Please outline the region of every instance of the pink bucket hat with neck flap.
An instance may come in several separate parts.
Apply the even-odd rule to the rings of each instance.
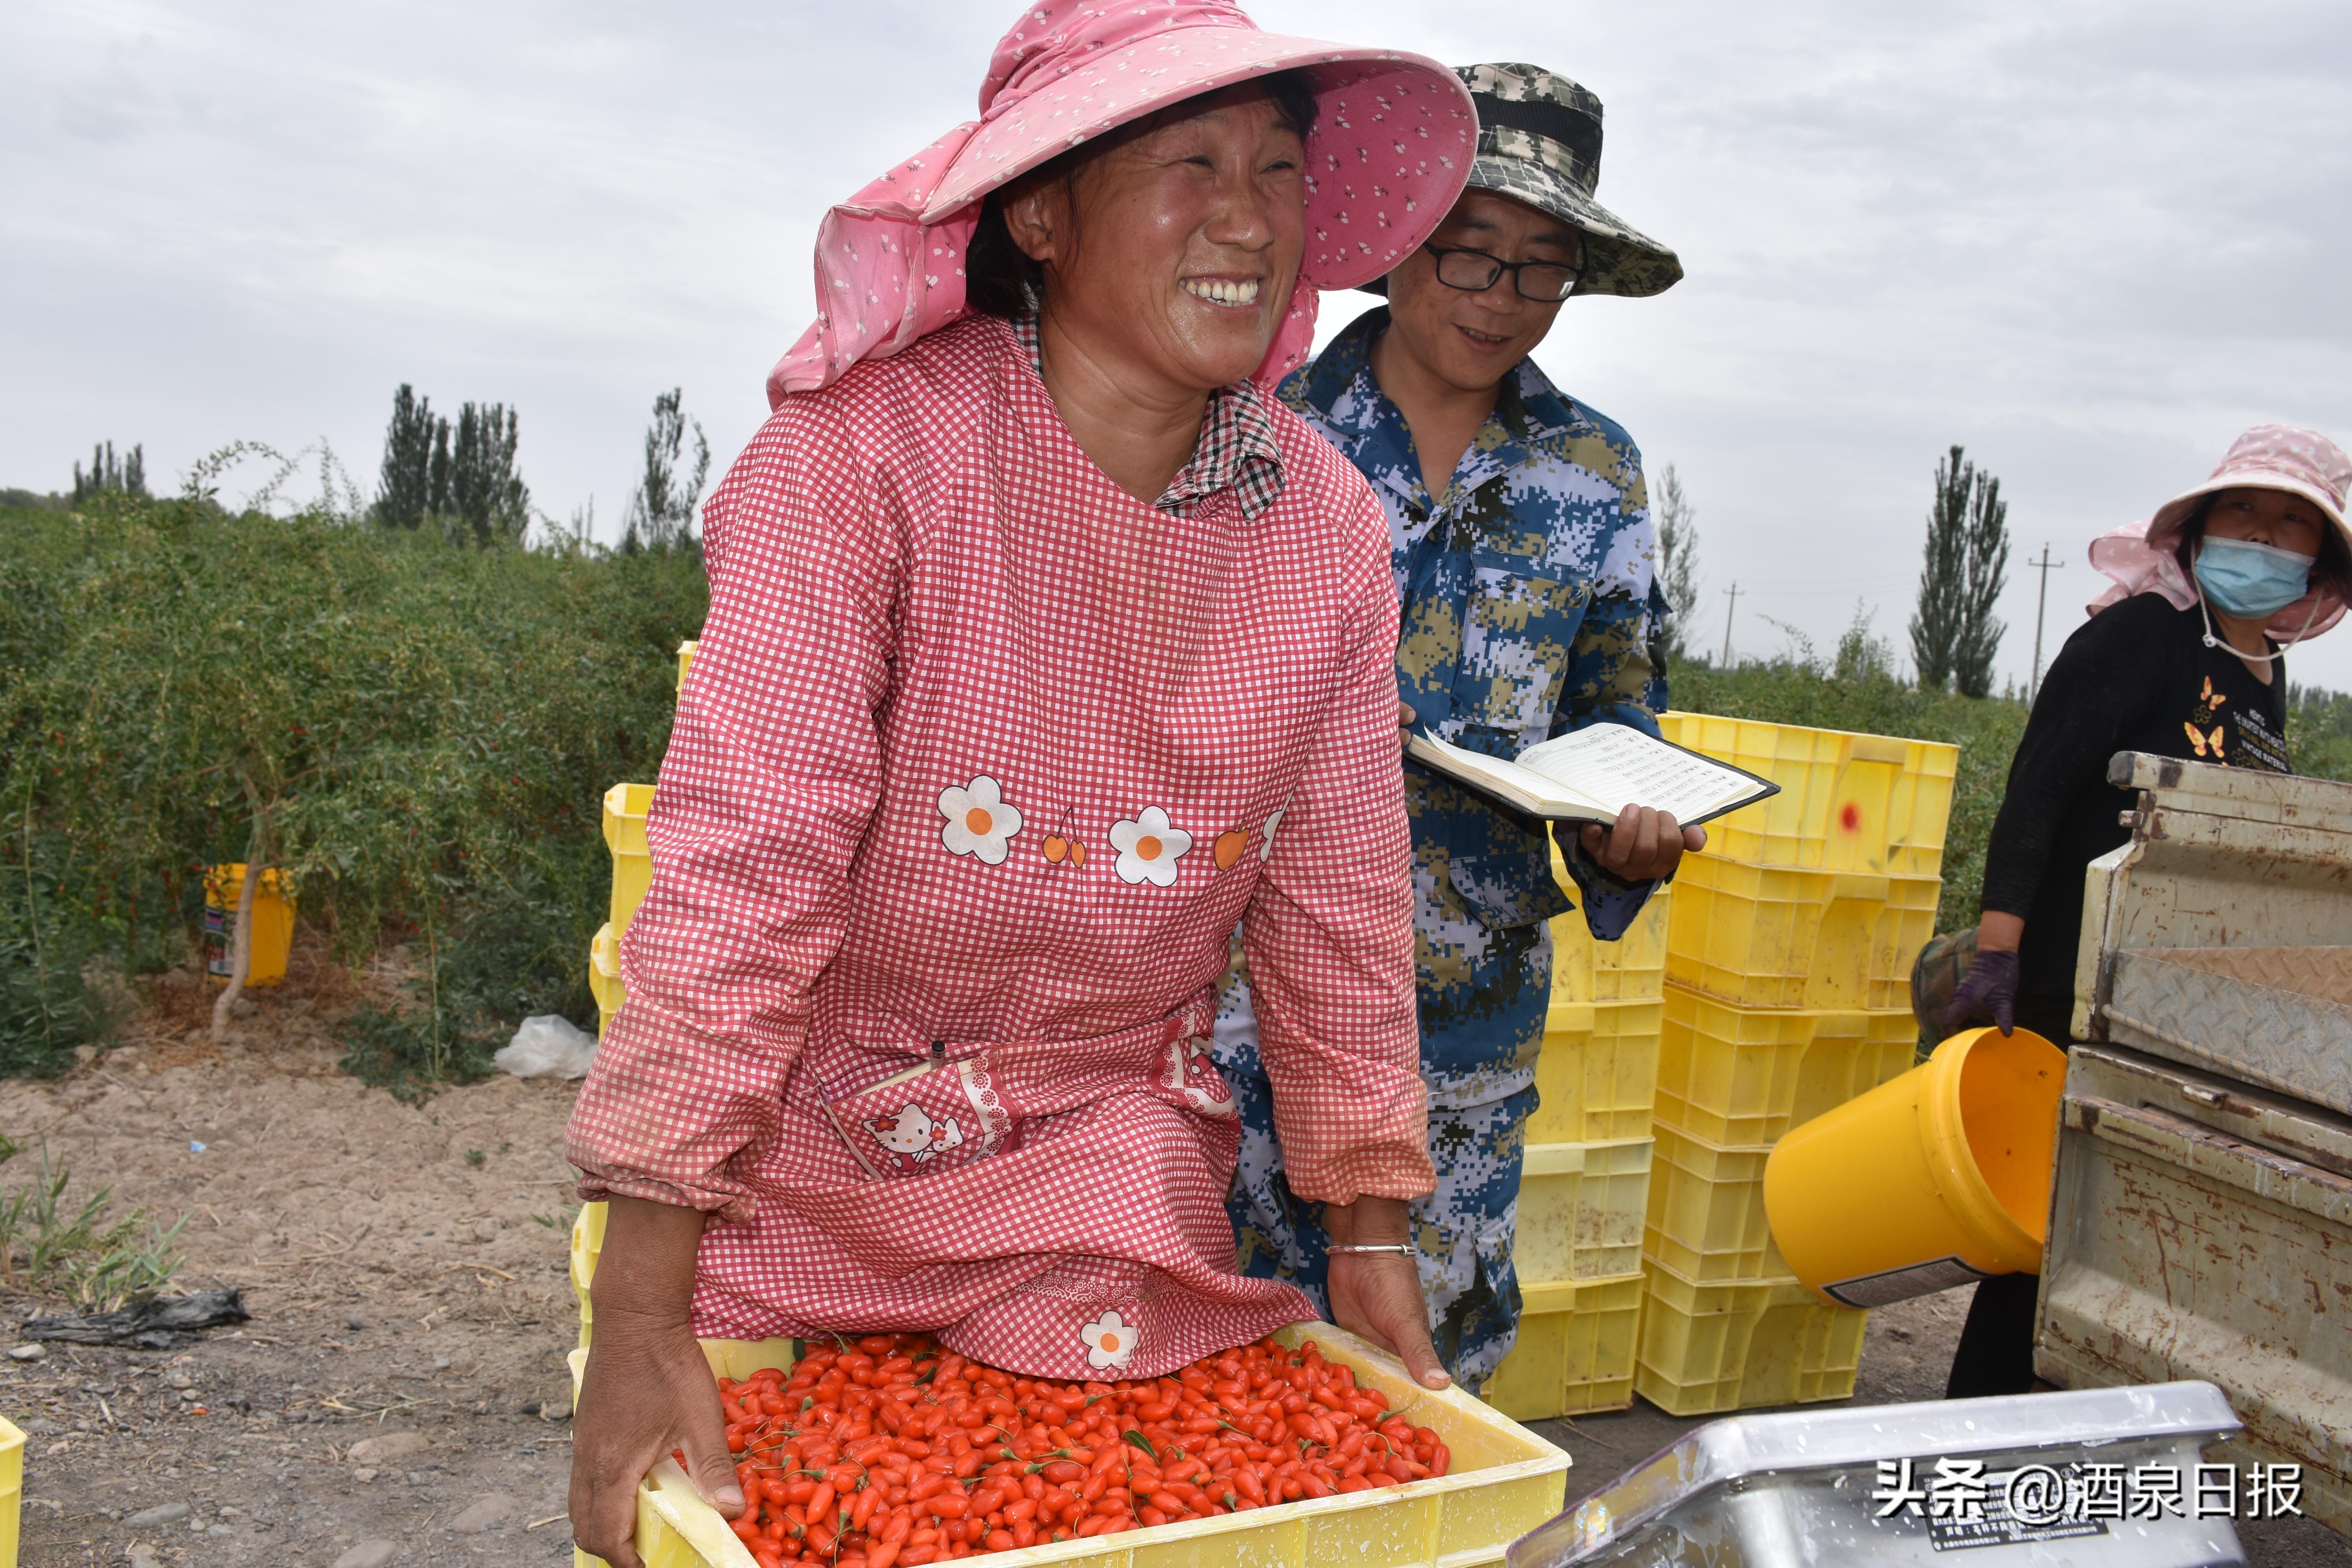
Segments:
[[[1319,111],[1307,142],[1306,247],[1297,287],[1256,379],[1271,384],[1307,359],[1321,289],[1346,289],[1387,273],[1418,247],[1444,218],[1472,168],[1478,128],[1475,106],[1453,70],[1422,56],[1264,33],[1230,0],[1045,0],[1028,8],[999,43],[980,93],[981,118],[959,126],[825,214],[815,248],[818,319],[769,374],[769,401],[826,386],[863,359],[887,357],[967,314],[963,259],[984,196],[1014,178],[1094,137],[1183,100],[1295,68],[1310,72]]]
[[[2275,489],[2294,494],[2317,506],[2347,545],[2352,545],[2352,523],[2347,523],[2346,502],[2352,487],[2352,456],[2317,431],[2284,425],[2253,426],[2238,437],[2210,477],[2163,504],[2150,519],[2119,527],[2094,540],[2089,548],[2091,564],[2115,584],[2085,607],[2090,615],[2139,593],[2158,593],[2178,609],[2188,609],[2199,597],[2174,554],[2183,526],[2202,497],[2231,488]],[[2333,589],[2322,585],[2273,615],[2266,625],[2271,638],[2287,646],[2331,629],[2344,618],[2347,607]]]

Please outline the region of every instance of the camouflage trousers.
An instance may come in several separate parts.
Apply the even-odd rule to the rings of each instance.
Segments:
[[[1433,1107],[1429,1114],[1430,1150],[1438,1182],[1433,1194],[1411,1205],[1419,1270],[1438,1353],[1460,1385],[1475,1392],[1514,1346],[1521,1302],[1512,1254],[1526,1125],[1538,1100],[1532,1086],[1496,1100],[1463,1108]],[[1297,1198],[1287,1186],[1272,1115],[1272,1094],[1258,1056],[1256,1026],[1245,979],[1231,979],[1217,1026],[1214,1054],[1236,1102],[1243,1133],[1229,1204],[1244,1275],[1281,1279],[1303,1289],[1328,1319],[1326,1239],[1318,1205]]]

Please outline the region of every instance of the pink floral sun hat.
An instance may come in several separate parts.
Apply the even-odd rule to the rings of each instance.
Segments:
[[[2115,583],[2085,608],[2090,615],[2138,593],[2158,593],[2179,610],[2194,605],[2198,597],[2174,554],[2182,527],[2200,498],[2223,489],[2240,488],[2276,489],[2297,494],[2320,508],[2348,545],[2352,545],[2352,530],[2345,512],[2347,490],[2352,490],[2352,459],[2333,441],[2315,431],[2279,424],[2253,426],[2239,437],[2210,478],[2163,504],[2150,519],[2120,527],[2091,542],[2090,563]],[[2266,627],[2273,640],[2288,643],[2325,632],[2343,619],[2347,606],[2332,588],[2318,587],[2272,616]]]
[[[1289,309],[1255,377],[1269,384],[1305,361],[1316,321],[1318,290],[1347,289],[1389,272],[1435,230],[1463,186],[1475,155],[1477,113],[1454,72],[1423,56],[1262,33],[1232,0],[1041,0],[1024,12],[998,45],[980,92],[981,119],[961,124],[826,213],[815,247],[818,319],[770,373],[769,401],[825,386],[863,359],[886,357],[967,314],[962,260],[984,195],[1074,146],[1181,100],[1295,68],[1311,72],[1319,112],[1307,142],[1307,247]]]

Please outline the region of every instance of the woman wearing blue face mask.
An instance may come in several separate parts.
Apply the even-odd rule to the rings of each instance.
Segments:
[[[1976,1022],[2023,1026],[2062,1046],[2069,1043],[2085,865],[2128,839],[2119,819],[2135,797],[2105,782],[2109,758],[2126,751],[2281,773],[2292,771],[2284,742],[2285,647],[2336,625],[2352,600],[2352,533],[2344,516],[2352,458],[2316,432],[2273,425],[2246,431],[2209,480],[2166,503],[2147,524],[2119,530],[2092,543],[2092,564],[2117,581],[2063,647],[2037,695],[1988,847],[1975,958],[1939,1019],[1946,1036]],[[1952,1371],[1948,1398],[2026,1392],[2031,1384],[2036,1277],[2012,1274],[1979,1283]]]

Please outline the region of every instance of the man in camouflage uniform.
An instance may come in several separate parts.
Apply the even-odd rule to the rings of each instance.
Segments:
[[[1660,642],[1667,605],[1653,577],[1653,536],[1638,450],[1620,426],[1559,392],[1528,357],[1570,292],[1653,295],[1681,277],[1677,258],[1593,202],[1601,135],[1600,100],[1573,81],[1527,65],[1464,68],[1482,121],[1470,186],[1429,246],[1377,286],[1391,302],[1361,317],[1281,387],[1281,396],[1362,470],[1389,514],[1402,618],[1397,670],[1407,721],[1461,746],[1500,756],[1595,722],[1628,723],[1654,734],[1666,700]],[[1413,1209],[1415,1240],[1439,1351],[1462,1384],[1475,1390],[1511,1348],[1520,1305],[1511,1254],[1522,1151],[1549,998],[1551,917],[1573,908],[1553,878],[1545,827],[1408,763],[1403,771],[1412,827],[1422,1054],[1438,1189]],[[1236,960],[1218,1027],[1218,1055],[1242,1110],[1244,1144],[1231,1202],[1244,1272],[1288,1278],[1323,1303],[1325,1240],[1318,1215],[1284,1184],[1245,974]],[[1614,941],[1700,832],[1643,811],[1560,841],[1595,937]]]

